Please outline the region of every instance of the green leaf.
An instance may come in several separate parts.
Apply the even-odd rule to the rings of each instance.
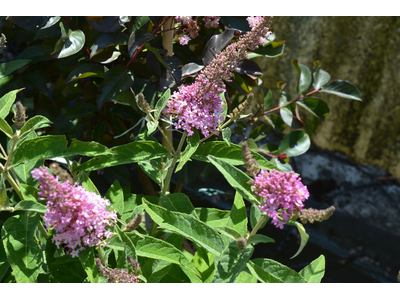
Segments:
[[[51,274],[58,282],[63,283],[80,283],[84,281],[87,276],[78,258],[73,258],[69,255],[62,255],[61,257],[59,253],[63,250],[57,250],[56,245],[52,241],[53,235],[49,235],[48,239],[47,239],[45,251],[46,255],[46,260],[48,268]]]
[[[50,126],[52,123],[50,120],[43,116],[38,115],[31,118],[25,123],[21,129],[20,134],[21,137],[26,134],[27,134],[32,131],[34,131],[38,129]]]
[[[96,157],[77,167],[72,170],[73,172],[86,171],[91,171],[119,165],[126,164],[163,157],[167,157],[169,154],[168,150],[158,142],[150,141],[137,141],[131,143],[111,148],[112,154],[108,155],[103,155]]]
[[[61,37],[60,42],[57,47],[57,48],[61,48],[53,52],[54,57],[58,59],[67,57],[77,53],[78,52],[83,48],[85,41],[85,35],[82,31],[78,29],[79,30],[68,31],[67,38]],[[60,21],[60,28],[62,23]]]
[[[328,83],[331,77],[329,73],[321,69],[320,66],[318,66],[313,74],[313,76],[314,80],[313,85],[315,89],[316,90]]]
[[[246,264],[247,266],[253,276],[263,283],[304,283],[306,282],[303,277],[293,270],[284,265],[283,265],[276,261],[269,259],[255,259]]]
[[[191,262],[187,259],[183,253],[172,245],[164,241],[150,236],[146,236],[146,238],[138,241],[136,245],[137,255],[154,259],[158,259],[166,261],[181,266],[183,271],[186,273],[189,272],[198,278],[197,282],[202,282],[199,278],[201,275]]]
[[[362,96],[360,92],[357,87],[356,87],[352,84],[346,81],[340,80],[336,80],[324,86],[319,92],[323,92],[328,93],[336,95],[340,97],[347,98],[353,100],[362,101]]]
[[[297,221],[288,220],[287,225],[296,226],[300,234],[301,240],[300,246],[298,250],[290,259],[292,259],[299,255],[304,248],[307,243],[308,239],[309,239],[309,235],[307,234],[303,225]]]
[[[311,84],[311,73],[310,71],[305,65],[299,64],[297,59],[294,59],[290,62],[293,64],[297,71],[299,75],[298,85],[297,90],[298,94],[301,95],[305,94]]]
[[[260,47],[253,51],[249,53],[249,58],[251,58],[259,56],[272,57],[270,58],[277,57],[283,54],[285,45],[285,41],[280,41],[278,42],[271,42],[262,47]]]
[[[156,107],[155,105],[154,118],[155,120],[159,120],[159,119],[161,115],[162,111],[165,107],[170,98],[171,94],[171,93],[170,89],[167,89],[157,102]]]
[[[325,259],[324,255],[320,255],[318,258],[311,262],[311,264],[303,268],[299,273],[308,283],[320,283],[325,272]]]
[[[108,69],[104,67],[104,66],[96,64],[90,63],[85,63],[79,65],[72,70],[68,75],[66,79],[66,83],[68,83],[73,80],[76,80],[89,77],[102,77],[104,76],[104,72]]]
[[[230,227],[226,226],[223,226],[219,227],[215,227],[216,230],[221,233],[221,234],[229,239],[236,240],[241,237],[241,234],[236,230]]]
[[[152,204],[143,198],[144,203],[146,203],[145,210],[150,216],[160,227],[174,232],[183,236],[192,241],[197,243],[212,253],[218,255],[224,250],[224,245],[219,233],[203,222],[197,219],[192,216],[177,212],[171,212],[159,206]]]
[[[3,176],[3,173],[0,173],[0,207],[9,207],[9,199],[6,192],[6,188]]]
[[[80,251],[78,255],[79,255],[79,259],[83,268],[87,275],[90,283],[96,283],[100,282],[102,276],[98,273],[98,269],[96,265],[94,252],[94,248],[90,247]]]
[[[2,78],[10,74],[16,70],[30,63],[32,61],[29,59],[18,59],[20,60],[16,60],[0,64],[0,78]],[[6,116],[2,116],[1,111],[1,107],[0,109],[0,117],[4,117],[3,118]],[[12,93],[17,91],[13,91],[9,93]],[[19,91],[18,89],[17,93]],[[1,105],[1,100],[0,103]]]
[[[305,132],[305,131],[300,130],[302,131],[293,131],[286,135],[281,141],[279,146],[278,151],[281,155],[283,153],[288,155],[289,157],[298,156],[304,154],[309,148],[311,144],[311,142],[309,136]]]
[[[199,142],[200,138],[198,130],[194,130],[194,134],[192,136],[188,136],[187,139],[187,143],[188,143],[184,151],[181,155],[178,166],[177,167],[175,171],[175,173],[176,173],[181,170],[186,163],[197,149],[199,145]]]
[[[119,32],[114,32],[112,33],[106,33],[100,36],[93,45],[91,51],[90,55],[90,59],[99,54],[105,49],[110,48],[114,48],[116,45],[125,44],[127,43],[128,37],[125,33]]]
[[[123,191],[117,179],[114,182],[108,190],[104,197],[105,199],[109,199],[111,203],[111,206],[116,210],[117,210],[118,215],[120,218],[124,210],[124,198]]]
[[[229,146],[223,141],[215,141],[209,142],[201,143],[198,147],[196,151],[192,156],[192,158],[201,161],[210,162],[208,156],[210,155],[224,161],[229,164],[236,165],[243,165],[242,153],[241,146],[233,144]],[[269,170],[272,169],[276,169],[276,166],[271,163],[264,157],[256,152],[252,151],[253,158],[257,160],[261,169],[265,169]]]
[[[210,155],[207,157],[210,161],[221,173],[232,187],[238,192],[246,199],[252,203],[260,204],[260,200],[254,193],[251,189],[251,185],[247,183],[252,179],[246,174],[242,171],[228,163],[224,161]]]
[[[32,201],[37,201],[38,197],[38,190],[36,187],[21,183],[19,186],[21,190],[21,195],[22,193],[23,200]],[[35,180],[36,182],[36,179]]]
[[[128,51],[131,58],[133,55],[141,45],[143,45],[152,40],[155,36],[155,35],[149,32],[146,29],[142,28],[132,32],[129,38],[128,43]]]
[[[71,146],[69,147],[64,155],[62,155],[63,157],[79,155],[90,156],[96,156],[101,155],[112,154],[111,150],[105,146],[97,142],[93,141],[89,142],[85,142],[72,138]]]
[[[242,238],[246,235],[247,231],[247,225],[248,221],[247,216],[247,212],[245,204],[243,200],[243,197],[237,192],[236,192],[233,205],[230,214],[228,226],[230,226],[238,232]]]
[[[165,195],[160,198],[160,203],[162,207],[168,209],[166,210],[184,213],[192,216],[198,219],[195,209],[192,204],[188,196],[184,194],[180,193],[175,193],[171,194]]]
[[[196,208],[195,210],[200,220],[202,221],[211,227],[215,228],[218,227],[222,227],[227,226],[227,225],[229,221],[230,211],[217,209],[215,208],[210,208],[202,207],[200,208]]]
[[[0,129],[8,138],[12,139],[13,134],[14,134],[12,129],[8,123],[2,118],[0,118]]]
[[[12,105],[15,101],[16,97],[16,94],[23,89],[17,89],[19,90],[14,90],[9,92],[3,96],[0,100],[0,118],[1,118],[5,119],[9,113]],[[2,63],[0,66],[0,75],[1,73],[1,67]],[[0,77],[1,79],[1,74]]]
[[[216,271],[212,282],[216,283],[220,283],[227,282],[231,283],[235,282],[237,277],[246,267],[248,261],[253,253],[254,249],[251,245],[248,246],[244,249],[240,250],[237,245],[236,241],[232,241],[216,260],[215,265]]]
[[[40,219],[39,213],[26,212],[25,213],[8,218],[2,227],[1,234],[2,240],[9,264],[10,264],[17,282],[20,283],[36,282],[37,277],[40,273],[42,262],[42,257],[41,250],[35,236],[36,227]]]
[[[296,114],[295,110],[296,108],[296,104],[294,103],[288,103],[290,100],[290,95],[283,91],[282,92],[279,99],[279,106],[281,106],[280,110],[280,114],[284,123],[295,129],[304,127],[303,126],[303,124],[296,118]]]
[[[263,87],[261,87],[261,91],[263,98],[263,100],[264,110],[268,110],[272,104],[273,97],[272,94],[271,90],[267,88]]]
[[[229,147],[231,144],[231,140],[230,140],[232,133],[230,128],[228,127],[222,129],[222,137],[223,139],[227,144]]]
[[[28,140],[23,141],[14,151],[14,155],[12,161],[13,165],[32,160],[36,160],[45,158],[62,157],[64,153],[65,155],[67,143],[65,136],[55,136],[42,136]]]
[[[250,209],[250,221],[252,229],[254,229],[254,228],[260,219],[261,219],[262,215],[259,208],[256,204],[252,204],[251,208]],[[264,223],[259,226],[259,230],[263,228],[267,223],[267,222],[269,219],[269,217],[266,217]]]
[[[299,105],[315,116],[321,119],[321,120],[325,120],[325,118],[329,113],[329,108],[325,102],[319,99],[306,97],[296,102]]]
[[[235,283],[257,283],[257,278],[256,278],[250,274],[246,271],[242,271],[238,276],[235,281]]]
[[[110,101],[114,99],[119,93],[127,90],[131,87],[134,81],[134,76],[132,72],[123,65],[118,65],[108,71],[104,75],[104,80],[100,85],[99,89],[102,93],[97,99],[97,104],[99,111],[105,103]]]
[[[116,231],[119,238],[124,246],[124,264],[123,269],[132,268],[131,264],[126,260],[128,256],[136,260],[137,260],[137,251],[135,246],[132,241],[125,233],[121,231],[118,225],[115,225]],[[123,266],[118,266],[121,267]]]
[[[139,256],[139,260],[142,274],[144,275],[147,280],[148,283],[158,283],[169,271],[171,269],[172,263],[166,261],[147,258],[145,258],[141,259]]]
[[[251,236],[250,236],[247,241],[248,244],[255,244],[253,245],[260,243],[273,243],[275,242],[274,239],[271,238],[267,236],[260,234],[255,234]]]
[[[26,211],[30,211],[39,213],[43,214],[47,211],[47,207],[45,205],[38,203],[40,202],[29,200],[25,200],[18,202],[16,206],[14,207],[16,211],[19,210]]]

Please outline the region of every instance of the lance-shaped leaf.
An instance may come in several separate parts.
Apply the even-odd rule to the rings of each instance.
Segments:
[[[16,16],[12,16],[14,17],[10,17],[10,18],[13,23],[26,30],[38,30],[42,28],[47,24],[51,17],[45,16],[33,16],[29,17],[25,16],[18,17]]]
[[[299,95],[303,95],[307,91],[311,84],[311,73],[310,71],[305,65],[299,64],[297,59],[293,59],[291,62],[294,66],[299,74],[299,78],[298,82],[297,91]]]
[[[92,156],[111,154],[112,152],[110,149],[103,145],[97,142],[93,141],[89,142],[85,142],[72,138],[72,140],[71,144],[64,156],[64,157],[77,155]]]
[[[180,193],[174,193],[166,195],[165,195],[160,198],[160,202],[161,206],[169,210],[170,211],[174,211],[188,214],[193,216],[196,218],[198,218],[195,210],[188,196],[184,194]]]
[[[117,45],[123,44],[127,43],[128,38],[126,34],[124,33],[118,32],[114,32],[116,33],[106,33],[100,36],[93,45],[90,55],[91,60],[94,56],[99,54],[107,48],[112,47],[114,48]]]
[[[264,109],[266,110],[270,109],[269,108],[272,104],[273,96],[271,90],[267,88],[263,87],[261,87],[260,91],[261,91],[263,98]]]
[[[207,250],[216,255],[219,255],[225,249],[224,244],[218,232],[203,222],[190,215],[177,212],[173,212],[159,206],[152,204],[144,199],[143,202],[146,204],[145,209],[150,216],[160,227],[174,232],[181,235],[194,242],[197,243]]]
[[[253,61],[246,59],[239,61],[238,65],[235,68],[235,72],[239,73],[240,74],[247,74],[256,76],[263,75],[262,69],[258,66],[258,64]]]
[[[236,30],[234,29],[226,29],[225,31],[220,34],[214,35],[213,35],[207,43],[204,49],[203,55],[203,59],[202,59],[205,66],[209,64],[210,61],[214,58],[216,54],[220,53],[231,41],[233,37]]]
[[[226,249],[222,252],[220,256],[216,258],[215,265],[216,271],[212,282],[219,283],[226,282],[233,283],[241,272],[246,268],[246,265],[250,258],[253,253],[254,249],[251,245],[247,246],[246,248],[241,250],[237,245],[236,241],[231,241]]]
[[[362,101],[362,96],[358,88],[349,82],[341,80],[336,80],[324,86],[323,87],[320,91],[321,92],[329,93],[332,94],[336,95],[340,97],[346,98],[359,101]]]
[[[10,111],[10,109],[16,98],[16,94],[23,89],[17,89],[19,90],[14,90],[9,92],[3,96],[0,100],[0,118],[1,118],[5,119],[9,113]],[[2,70],[1,68],[2,64],[0,66],[0,79]]]
[[[251,236],[250,236],[247,241],[248,244],[253,244],[255,245],[259,243],[273,243],[275,242],[274,239],[271,238],[267,236],[260,234],[255,234]]]
[[[154,118],[155,120],[159,120],[160,117],[163,109],[164,109],[169,99],[170,99],[171,93],[170,89],[167,89],[157,102],[156,107],[155,105]]]
[[[247,231],[247,225],[248,221],[247,216],[247,212],[245,204],[241,195],[237,192],[236,192],[233,205],[230,214],[228,226],[232,227],[234,229],[239,232],[240,236],[243,237],[246,235]]]
[[[104,74],[104,80],[100,86],[100,90],[102,93],[97,99],[97,104],[99,111],[105,103],[112,100],[121,92],[125,91],[131,87],[134,81],[134,77],[133,73],[122,65],[117,65],[112,69],[108,71]]]
[[[195,152],[200,144],[200,142],[199,144],[200,138],[198,130],[194,130],[194,134],[191,136],[187,137],[187,141],[188,143],[184,151],[181,155],[178,166],[177,167],[175,171],[175,173],[181,170],[185,164],[189,161],[191,157]]]
[[[291,258],[292,259],[299,255],[304,248],[308,241],[309,237],[309,235],[307,234],[305,229],[303,225],[297,221],[288,220],[287,225],[297,226],[295,227],[298,229],[301,239],[301,241],[300,246],[298,250]]]
[[[299,273],[308,283],[320,283],[323,276],[324,276],[325,270],[325,259],[324,255],[320,255],[318,258],[313,261],[307,266],[302,269]]]
[[[45,117],[43,116],[38,115],[28,119],[28,120],[23,126],[21,129],[20,134],[21,137],[26,134],[32,131],[34,131],[38,129],[50,126],[51,123],[52,125],[52,122]]]
[[[90,63],[84,63],[86,64],[81,64],[74,68],[68,75],[66,79],[66,83],[68,83],[73,80],[76,80],[88,77],[101,77],[101,79],[104,75],[104,72],[108,69],[104,67],[104,66],[96,64]]]
[[[107,17],[101,16],[87,16],[85,17],[90,26],[94,29],[98,31],[106,33],[110,32],[114,32],[118,30],[120,26],[120,18],[117,16],[105,16]]]
[[[130,36],[128,42],[128,50],[130,57],[132,57],[139,47],[143,45],[152,40],[155,36],[155,35],[149,32],[145,29],[144,28],[140,28],[140,29],[133,31]]]
[[[277,57],[283,54],[285,45],[285,41],[273,42],[275,41],[268,43],[265,46],[257,48],[256,50],[250,52],[249,54],[249,58],[251,58],[259,56],[272,57],[270,58]]]
[[[197,277],[196,282],[201,282],[200,278],[200,273],[194,266],[185,256],[182,252],[172,245],[164,241],[150,236],[146,236],[146,238],[138,241],[136,247],[138,257],[139,256],[146,257],[154,259],[158,259],[173,263],[179,265],[185,273],[192,273],[193,277]]]
[[[137,141],[131,143],[111,148],[112,154],[108,155],[103,155],[96,157],[77,167],[76,167],[71,171],[75,172],[86,171],[91,171],[101,169],[108,167],[148,160],[164,157],[168,156],[169,153],[167,149],[158,142],[150,141]]]
[[[88,277],[90,283],[97,283],[101,281],[101,276],[98,271],[95,260],[94,249],[93,247],[88,247],[78,253],[79,259]]]
[[[36,227],[40,219],[39,213],[26,212],[25,213],[8,218],[2,227],[1,234],[2,240],[9,264],[13,270],[13,274],[18,284],[19,283],[31,283],[36,282],[38,274],[41,270],[42,258],[41,250],[35,236]]]
[[[124,247],[124,258],[123,265],[120,265],[117,267],[126,269],[127,268],[132,268],[127,259],[127,257],[130,257],[136,260],[137,260],[137,253],[136,248],[133,242],[125,233],[126,232],[121,231],[118,225],[115,225],[116,231],[118,236],[122,243]]]
[[[6,192],[6,188],[4,179],[3,174],[4,173],[0,173],[0,207],[9,207],[9,199]]]
[[[208,157],[209,160],[221,173],[232,187],[238,192],[247,200],[251,202],[251,203],[260,204],[260,200],[254,193],[251,188],[251,184],[248,184],[251,178],[246,174],[242,171],[228,163],[224,161],[210,155]]]
[[[306,97],[296,102],[299,105],[312,114],[322,120],[326,119],[325,118],[329,113],[329,108],[325,102],[319,99],[315,98]]]
[[[0,118],[0,130],[10,139],[12,138],[13,134],[14,134],[12,129],[8,123],[2,118]]]
[[[278,150],[279,154],[286,154],[290,157],[297,156],[304,154],[309,148],[311,144],[311,141],[309,137],[305,132],[305,131],[300,130],[302,131],[293,131],[286,135],[281,141]]]
[[[305,283],[306,281],[303,277],[293,270],[282,264],[276,261],[269,259],[255,259],[248,262],[247,266],[252,275],[260,281],[264,283]]]
[[[16,206],[14,208],[16,209],[14,210],[30,211],[39,213],[43,214],[47,211],[47,207],[44,205],[36,201],[27,200],[23,200],[23,201],[18,202]]]
[[[109,199],[112,207],[117,210],[118,214],[119,218],[120,217],[124,211],[124,197],[122,188],[117,179],[114,182],[108,190],[104,197],[105,199]]]
[[[241,147],[232,143],[229,147],[226,142],[222,141],[215,141],[209,142],[201,143],[198,147],[196,151],[191,158],[202,161],[209,162],[208,155],[211,155],[230,164],[235,165],[243,165],[242,152]],[[252,152],[253,158],[257,160],[261,169],[276,169],[276,166],[271,163],[265,158],[261,155],[256,152]]]
[[[319,65],[318,66],[314,72],[313,75],[314,80],[313,83],[313,87],[316,89],[318,89],[328,83],[331,77],[329,73],[321,69]]]
[[[10,74],[16,70],[26,65],[32,61],[29,59],[18,59],[20,60],[16,60],[0,64],[0,78],[2,78]],[[19,91],[19,90],[15,91],[13,91],[9,93],[15,92],[15,93]]]

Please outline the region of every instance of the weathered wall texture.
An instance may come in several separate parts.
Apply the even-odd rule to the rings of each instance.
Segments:
[[[287,90],[295,97],[297,74],[289,60],[296,58],[313,71],[312,61],[319,60],[322,68],[331,74],[331,80],[341,79],[346,80],[356,85],[362,93],[363,101],[359,102],[323,93],[316,95],[326,102],[330,109],[330,114],[312,137],[313,142],[322,149],[343,152],[357,163],[375,165],[383,168],[393,175],[400,177],[400,49],[400,17],[275,17],[273,27],[277,40],[287,40],[283,56],[272,59],[263,58],[256,60],[264,71],[263,85],[272,89],[276,88],[276,81],[281,80],[288,82]]]

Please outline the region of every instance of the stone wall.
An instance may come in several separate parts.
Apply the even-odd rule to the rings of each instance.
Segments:
[[[363,102],[346,99],[324,93],[316,94],[329,105],[330,113],[325,121],[321,123],[312,137],[312,141],[319,147],[326,150],[339,151],[347,155],[355,162],[361,164],[369,164],[381,167],[393,175],[400,178],[400,102],[398,98],[400,91],[400,17],[274,17],[273,27],[277,41],[286,39],[286,46],[283,55],[277,58],[257,58],[256,60],[264,71],[263,86],[271,88],[277,97],[276,81],[283,80],[289,83],[286,90],[290,92],[293,100],[296,96],[297,73],[289,60],[296,58],[313,71],[312,61],[319,60],[322,68],[331,74],[331,80],[341,79],[349,81],[358,87],[363,97]]]

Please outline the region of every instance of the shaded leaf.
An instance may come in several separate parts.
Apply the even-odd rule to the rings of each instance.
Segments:
[[[176,173],[182,169],[184,165],[188,162],[193,154],[197,149],[200,144],[199,145],[200,138],[198,130],[194,130],[194,134],[192,136],[188,136],[187,139],[188,144],[187,145],[180,158],[179,163],[175,171],[175,173]]]
[[[129,37],[128,44],[128,50],[130,57],[132,57],[139,47],[143,45],[152,40],[155,36],[155,35],[149,32],[145,29],[144,28],[140,28],[140,29],[133,31]]]
[[[121,216],[124,211],[124,198],[123,191],[120,184],[119,184],[118,180],[115,180],[106,193],[104,197],[105,199],[109,199],[112,207],[113,207],[113,209],[117,210],[118,216],[121,217]]]
[[[27,17],[23,16],[20,17],[14,16],[9,18],[13,23],[26,30],[40,30],[38,29],[44,28],[51,18],[46,16],[31,16]]]
[[[226,29],[225,31],[219,34],[213,35],[207,43],[204,49],[203,53],[203,57],[202,59],[204,66],[207,66],[214,57],[215,55],[219,53],[227,46],[228,46],[232,39],[236,30],[232,29]]]
[[[254,248],[250,245],[245,248],[246,249],[240,250],[237,245],[235,240],[229,243],[227,248],[223,251],[219,257],[216,257],[215,265],[216,271],[212,282],[218,283],[227,282],[233,283],[241,272],[246,268],[246,264],[253,254]]]
[[[285,45],[285,41],[280,41],[278,42],[272,42],[268,43],[262,47],[260,47],[254,50],[249,53],[249,58],[251,58],[259,56],[272,57],[270,58],[277,57],[283,54]]]
[[[107,17],[99,16],[87,16],[85,17],[90,26],[94,29],[98,31],[106,33],[110,32],[114,32],[118,30],[120,26],[120,21],[119,17],[115,16],[105,16]]]
[[[30,63],[31,61],[31,59],[17,59],[19,60],[14,60],[9,62],[3,63],[0,64],[0,78],[2,78],[8,75],[26,65]],[[22,89],[19,90],[10,92],[10,93],[15,92],[15,93],[21,90]]]
[[[296,110],[296,104],[294,103],[288,103],[290,100],[290,95],[283,91],[282,92],[279,99],[279,106],[284,106],[280,108],[280,114],[284,122],[291,127],[296,129],[301,128],[303,128],[303,123],[300,122],[296,117],[295,108]]]
[[[291,62],[297,70],[299,77],[297,89],[298,94],[301,95],[305,94],[311,84],[311,73],[310,71],[305,65],[299,64],[297,59],[293,59]]]
[[[329,113],[329,108],[325,102],[319,99],[306,97],[296,102],[299,105],[315,116],[321,119],[322,120],[326,119],[325,118]]]
[[[258,64],[253,61],[246,59],[239,61],[238,65],[235,68],[235,72],[239,73],[240,74],[247,74],[256,76],[263,75],[262,69],[258,66]]]
[[[127,35],[125,33],[119,32],[116,32],[112,33],[106,33],[100,36],[93,45],[93,46],[91,50],[90,57],[91,59],[96,55],[103,51],[105,49],[109,47],[114,47],[117,45],[123,44],[127,43],[128,39]]]
[[[107,69],[103,66],[99,65],[90,63],[85,63],[79,65],[72,70],[68,75],[66,81],[68,84],[70,81],[89,77],[103,77],[106,70]]]
[[[2,118],[0,118],[0,129],[8,138],[12,139],[13,134],[14,134],[12,129],[8,123]]]
[[[298,273],[284,265],[283,265],[276,261],[269,259],[254,259],[247,264],[247,266],[253,276],[263,283],[302,283],[306,282],[304,278],[298,274]]]
[[[100,86],[100,90],[102,93],[96,100],[99,111],[105,103],[114,99],[119,93],[124,91],[128,89],[132,86],[134,79],[133,73],[122,65],[118,65],[113,68],[104,74],[104,80]]]
[[[8,261],[13,271],[13,275],[18,283],[36,282],[37,278],[41,269],[42,259],[41,250],[35,236],[35,231],[40,218],[39,214],[30,212],[26,212],[22,214],[13,216],[7,219],[2,226],[1,235],[2,240]]]
[[[159,206],[151,204],[149,201],[143,200],[146,204],[145,209],[150,216],[160,227],[174,232],[181,235],[194,242],[197,243],[212,253],[218,255],[224,250],[224,244],[218,232],[213,229],[208,225],[192,216],[177,212],[171,212]]]

